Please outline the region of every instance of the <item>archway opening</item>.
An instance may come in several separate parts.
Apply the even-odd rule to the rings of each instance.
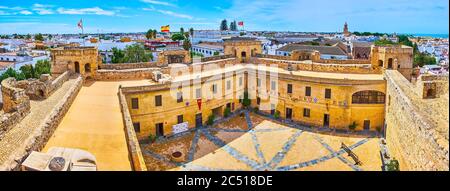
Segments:
[[[241,53],[241,61],[243,64],[246,60],[246,53],[247,52],[243,51]]]
[[[79,62],[74,62],[75,70],[76,73],[80,73],[80,66]]]
[[[91,71],[91,67],[89,63],[87,63],[86,65],[85,63],[84,70],[85,68],[85,73],[90,73]]]
[[[386,68],[390,69],[393,69],[393,60],[394,59],[390,58],[388,60],[388,67]]]
[[[378,65],[379,67],[383,67],[383,61],[382,60],[378,60]]]

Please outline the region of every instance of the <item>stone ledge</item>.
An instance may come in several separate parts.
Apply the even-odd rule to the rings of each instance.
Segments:
[[[123,121],[125,129],[129,154],[131,158],[132,164],[133,169],[136,171],[147,171],[147,170],[143,156],[140,147],[139,142],[137,138],[136,133],[133,126],[130,114],[128,108],[125,96],[122,92],[121,87],[119,87],[119,93],[118,91],[119,100],[123,117]]]

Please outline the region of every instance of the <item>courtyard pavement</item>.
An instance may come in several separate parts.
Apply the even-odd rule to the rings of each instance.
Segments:
[[[169,170],[196,171],[231,171],[240,170],[263,171],[268,170],[285,171],[289,170],[308,171],[319,171],[323,170],[330,171],[380,171],[382,163],[380,156],[379,139],[373,136],[343,136],[322,134],[304,130],[297,128],[288,127],[287,124],[281,124],[269,119],[264,120],[258,124],[254,126],[247,111],[245,117],[246,125],[250,129],[232,129],[212,127],[195,129],[193,137],[189,137],[192,142],[187,152],[187,160],[184,162],[174,162],[169,159],[163,154],[152,151],[148,149],[142,149],[144,157],[150,157],[165,163],[170,163],[173,168]],[[196,149],[205,148],[199,142],[199,136],[205,137],[207,141],[211,142],[217,147],[203,156],[195,157]],[[359,158],[362,163],[361,165],[355,165],[355,161],[341,148],[341,143],[345,143]],[[236,138],[232,140],[225,140],[220,136],[214,134],[218,132],[240,132],[241,134]]]

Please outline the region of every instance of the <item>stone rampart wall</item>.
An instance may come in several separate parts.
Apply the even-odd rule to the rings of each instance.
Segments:
[[[294,71],[298,70],[307,71],[325,72],[338,73],[345,73],[368,74],[380,74],[381,70],[377,68],[373,68],[370,64],[332,64],[316,63],[309,61],[296,61],[282,60],[262,58],[252,58],[250,62],[257,64],[264,64],[268,65],[273,64],[277,64],[279,68],[282,68],[286,69],[290,68]]]
[[[3,80],[1,84],[2,95],[3,103],[3,113],[0,114],[0,140],[2,135],[12,128],[16,124],[23,119],[26,115],[30,113],[30,102],[29,98],[26,94],[26,90],[16,87],[17,81],[13,78],[8,78]]]
[[[20,165],[32,151],[41,151],[44,147],[64,117],[76,97],[82,86],[83,82],[83,78],[80,76],[78,76],[74,84],[68,91],[64,97],[57,103],[48,117],[27,139],[24,143],[24,147],[18,148],[15,153],[14,161],[10,161],[10,163],[6,164],[6,170],[20,170]]]
[[[96,76],[95,75],[95,80],[105,81],[112,80],[128,80],[147,79],[151,79],[152,77],[152,71],[159,70],[159,68],[144,68],[140,69],[133,69],[113,70],[108,70],[104,69],[98,70]]]
[[[409,81],[402,76],[398,71],[393,70],[385,71],[385,75],[387,82],[387,86],[386,127],[386,138],[388,147],[391,154],[400,161],[400,170],[449,170],[448,140],[436,131],[437,127],[433,120],[426,117],[426,116],[416,102],[414,96],[418,96],[411,91],[412,85],[409,85]]]
[[[219,55],[217,56],[205,57],[201,58],[201,62],[206,62],[210,61],[219,60],[231,58],[235,57],[232,55]]]
[[[136,171],[147,171],[147,169],[145,163],[139,144],[134,127],[132,123],[131,116],[129,112],[127,104],[126,99],[120,87],[119,88],[119,92],[118,92],[121,109],[123,117],[123,121],[125,129],[126,139],[127,137],[127,143],[129,154],[131,158],[132,164],[133,169]]]
[[[126,63],[108,64],[104,64],[100,65],[100,67],[101,69],[114,70],[135,69],[144,68],[150,68],[157,67],[157,63],[155,62],[143,62],[139,63]]]

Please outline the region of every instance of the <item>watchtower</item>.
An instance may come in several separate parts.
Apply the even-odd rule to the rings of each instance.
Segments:
[[[249,62],[250,58],[251,57],[262,53],[261,42],[254,39],[255,38],[234,37],[223,41],[225,42],[224,43],[224,54],[227,55],[232,55],[236,57],[242,63],[244,63]]]
[[[371,56],[370,60],[373,67],[381,67],[388,70],[398,70],[406,79],[411,80],[411,78],[413,67],[413,50],[411,47],[403,45],[398,45],[376,46],[372,45],[371,50]]]
[[[95,76],[98,66],[101,61],[100,56],[99,58],[97,47],[72,47],[67,46],[63,47],[56,48],[51,50],[52,66],[51,70],[52,74],[61,74],[67,71],[70,71],[74,73],[79,73],[85,78],[92,78]]]

